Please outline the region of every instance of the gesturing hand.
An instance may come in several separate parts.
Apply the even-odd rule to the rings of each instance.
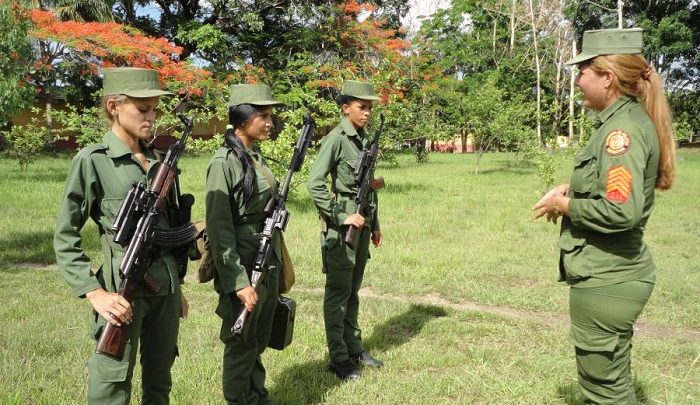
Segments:
[[[556,223],[558,218],[561,214],[558,210],[556,204],[558,199],[567,195],[569,190],[568,184],[563,184],[554,188],[545,194],[532,208],[534,215],[533,219],[537,219],[547,214],[547,220],[553,223]]]

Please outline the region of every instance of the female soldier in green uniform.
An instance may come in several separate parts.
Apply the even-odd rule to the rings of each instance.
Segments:
[[[342,379],[358,379],[361,373],[358,366],[363,365],[378,368],[383,367],[383,362],[374,358],[362,347],[361,332],[357,322],[359,305],[358,291],[361,285],[369,253],[370,238],[376,247],[381,245],[383,238],[378,221],[376,193],[372,193],[374,202],[374,212],[368,220],[356,213],[353,199],[358,190],[354,172],[361,151],[368,142],[364,129],[370,119],[373,102],[378,100],[370,83],[355,81],[345,81],[338,102],[344,116],[339,124],[324,139],[310,173],[307,186],[310,194],[319,212],[323,224],[322,235],[323,268],[326,275],[324,299],[324,320],[330,360],[329,370]],[[360,229],[356,251],[344,244],[344,235],[349,225]],[[377,190],[384,185],[383,178],[373,180],[372,189]],[[326,177],[331,174],[331,191],[326,187]]]
[[[536,217],[546,216],[553,222],[563,214],[559,246],[561,250],[560,267],[561,280],[570,285],[570,309],[571,325],[569,340],[575,347],[580,392],[586,403],[637,404],[631,372],[631,341],[634,323],[648,300],[655,282],[655,265],[643,238],[644,230],[654,205],[654,188],[665,190],[671,188],[675,167],[675,144],[672,137],[670,112],[660,78],[641,54],[642,42],[642,29],[613,29],[584,32],[583,52],[566,64],[578,64],[579,72],[575,83],[583,93],[583,106],[597,111],[601,124],[584,149],[575,156],[573,173],[569,184],[560,185],[549,192],[533,207]]]
[[[159,162],[144,142],[150,139],[160,95],[171,94],[161,90],[157,71],[134,68],[104,69],[104,96],[103,105],[111,126],[102,143],[84,147],[74,157],[58,212],[54,238],[54,246],[59,268],[76,296],[87,298],[94,310],[94,337],[98,339],[106,322],[116,325],[127,322],[129,338],[123,360],[119,361],[102,354],[93,354],[88,362],[88,402],[98,404],[124,404],[129,402],[131,391],[131,379],[139,344],[141,353],[143,404],[168,404],[172,382],[170,372],[177,353],[177,341],[180,316],[187,316],[187,302],[181,294],[177,260],[169,249],[161,248],[154,256],[148,274],[160,284],[160,291],[154,292],[141,285],[137,287],[132,305],[116,293],[120,283],[119,265],[124,252],[121,246],[113,242],[114,232],[112,225],[123,200],[134,182],[145,182],[149,186],[158,170]],[[92,273],[90,260],[82,249],[80,231],[90,217],[98,227],[105,263],[96,273]],[[176,226],[175,215],[162,215],[158,220],[158,228],[165,229]]]
[[[216,312],[222,319],[220,338],[225,345],[223,359],[223,390],[226,403],[269,403],[268,391],[265,387],[265,370],[260,357],[269,342],[277,299],[281,262],[280,239],[273,241],[275,255],[271,257],[271,267],[256,290],[251,286],[250,278],[265,219],[264,207],[278,186],[273,174],[257,148],[256,143],[268,139],[273,126],[271,116],[273,106],[283,104],[272,99],[270,88],[265,85],[235,85],[231,87],[229,107],[229,125],[225,135],[225,145],[216,151],[208,167],[206,179],[206,214],[207,232],[216,270],[214,284],[220,298]],[[231,329],[243,305],[248,310],[256,309],[249,315],[242,335],[233,335]]]

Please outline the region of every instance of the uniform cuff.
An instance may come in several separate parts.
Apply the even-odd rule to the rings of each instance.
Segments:
[[[73,290],[74,294],[80,298],[85,298],[86,294],[90,292],[98,289],[103,288],[97,281],[93,279],[93,281],[91,282],[86,283],[80,286],[74,287]]]
[[[250,280],[245,269],[243,269],[241,273],[236,277],[235,281],[235,285],[233,291],[227,291],[227,293],[234,293],[239,290],[245,288],[249,286],[251,286]]]
[[[569,213],[568,214],[569,218],[575,226],[578,222],[579,217],[580,219],[581,204],[585,200],[579,199],[570,198],[568,206]]]
[[[339,212],[336,216],[336,224],[334,225],[338,226],[342,225],[344,222],[349,216],[348,214],[343,212]]]

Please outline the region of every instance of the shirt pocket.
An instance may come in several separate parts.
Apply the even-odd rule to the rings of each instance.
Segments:
[[[103,198],[100,205],[100,210],[104,218],[105,224],[109,223],[107,233],[112,233],[112,227],[123,202],[125,198],[121,197],[122,198]]]
[[[597,158],[594,154],[587,150],[584,150],[577,153],[574,158],[574,168],[570,183],[570,189],[579,194],[587,194],[592,192],[598,177],[597,166]]]
[[[586,257],[588,248],[588,231],[571,227],[570,224],[563,228],[558,244],[561,251],[562,264],[569,279],[574,280],[581,280],[590,277],[591,273],[591,267],[589,261]]]
[[[341,156],[341,160],[339,165],[338,174],[339,180],[343,182],[348,188],[352,188],[357,184],[356,179],[356,173],[355,173],[358,163],[358,156],[354,154],[346,153]]]

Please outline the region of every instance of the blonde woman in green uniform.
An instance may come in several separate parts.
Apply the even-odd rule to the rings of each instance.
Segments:
[[[157,71],[134,68],[104,69],[104,93],[103,107],[112,128],[104,137],[102,143],[88,146],[80,150],[73,160],[59,208],[54,237],[54,245],[59,269],[77,297],[87,298],[93,308],[93,336],[98,339],[107,321],[115,325],[127,322],[129,338],[123,360],[119,361],[103,354],[93,354],[88,361],[88,402],[96,404],[124,404],[130,401],[132,374],[140,344],[140,361],[142,368],[142,403],[147,404],[167,404],[172,384],[171,368],[177,355],[177,341],[180,317],[187,317],[188,303],[181,294],[177,260],[170,249],[159,248],[147,273],[161,284],[157,293],[138,285],[132,305],[115,292],[120,284],[119,265],[124,252],[121,246],[113,242],[114,232],[112,225],[123,200],[134,182],[151,182],[158,170],[159,163],[156,157],[146,146],[145,142],[151,139],[160,95],[173,94],[161,90]],[[90,217],[96,223],[100,237],[105,262],[95,274],[92,270],[91,264],[82,247],[81,229]],[[169,214],[158,218],[158,228],[165,229],[176,226],[172,207],[168,207]]]
[[[269,342],[278,292],[279,274],[281,263],[280,239],[273,241],[275,254],[271,258],[270,269],[256,290],[251,286],[250,278],[265,219],[264,207],[277,188],[277,182],[256,144],[268,139],[273,126],[271,115],[273,107],[283,104],[272,99],[270,88],[263,84],[252,85],[232,85],[228,113],[229,122],[224,145],[216,151],[208,167],[206,179],[206,215],[207,231],[216,269],[214,285],[220,297],[216,312],[222,319],[220,338],[224,344],[222,384],[225,400],[230,404],[264,404],[270,402],[265,383],[265,370],[260,357]],[[233,335],[231,329],[243,305],[248,310],[254,310],[248,317],[242,335]]]
[[[561,250],[560,265],[561,280],[570,285],[570,308],[571,326],[569,339],[575,348],[580,393],[586,403],[604,404],[636,404],[635,390],[631,373],[631,341],[634,324],[654,288],[656,267],[643,238],[645,227],[654,206],[654,189],[666,190],[672,186],[675,168],[675,144],[672,136],[670,112],[660,77],[641,54],[642,29],[610,29],[584,32],[582,53],[566,63],[578,65],[576,84],[582,93],[584,106],[599,112],[600,127],[574,159],[574,170],[569,184],[563,184],[550,191],[533,207],[536,217],[546,216],[552,222],[563,216],[559,246]]]
[[[308,179],[308,190],[319,212],[323,225],[322,235],[323,269],[326,274],[324,301],[324,320],[330,360],[329,370],[342,379],[358,379],[361,374],[360,366],[379,368],[383,366],[383,362],[375,358],[363,347],[358,322],[359,299],[358,292],[361,285],[369,253],[370,239],[376,248],[382,244],[383,238],[378,221],[376,193],[372,193],[374,211],[368,219],[356,213],[353,199],[358,190],[354,172],[360,153],[369,140],[364,130],[370,118],[374,100],[378,100],[370,83],[355,81],[345,81],[338,102],[343,115],[341,122],[324,138]],[[344,235],[350,225],[359,228],[357,251],[344,244]],[[384,187],[383,178],[376,178],[370,186],[374,191]],[[331,190],[326,186],[326,179],[331,174]]]

